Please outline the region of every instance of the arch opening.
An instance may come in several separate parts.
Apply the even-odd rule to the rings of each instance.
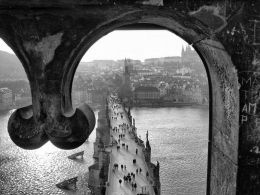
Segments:
[[[151,162],[156,163],[157,160],[160,164],[161,194],[180,193],[188,193],[206,194],[206,189],[208,146],[209,118],[209,103],[208,80],[204,65],[196,51],[183,40],[169,31],[160,29],[152,30],[144,30],[117,30],[108,34],[95,43],[86,53],[82,59],[75,74],[72,90],[72,100],[74,108],[83,103],[88,103],[94,110],[102,110],[102,99],[111,93],[116,93],[125,104],[126,108],[130,107],[132,117],[134,118],[138,136],[145,142],[147,130],[149,135],[149,142],[151,146]],[[96,143],[100,137],[98,130]],[[116,137],[116,135],[111,129],[111,135]],[[189,184],[194,182],[194,186]],[[123,142],[127,143],[127,139]],[[192,171],[193,175],[189,175]]]
[[[204,63],[207,74],[209,87],[209,131],[207,185],[206,194],[212,194],[231,193],[235,192],[237,167],[237,160],[239,108],[238,77],[234,66],[229,56],[220,42],[213,36],[202,26],[198,30],[197,26],[192,25],[186,18],[164,16],[163,13],[154,13],[148,12],[145,16],[141,18],[134,14],[125,15],[109,22],[105,23],[86,36],[84,41],[79,45],[73,59],[67,82],[71,82],[77,66],[84,54],[91,46],[94,43],[103,36],[116,29],[126,25],[136,24],[141,25],[150,24],[159,26],[168,30],[181,37],[194,47]],[[183,21],[186,22],[184,26]]]

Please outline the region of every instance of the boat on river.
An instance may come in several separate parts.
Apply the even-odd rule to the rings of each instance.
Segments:
[[[58,188],[67,190],[71,190],[75,191],[77,189],[77,185],[76,184],[78,180],[78,177],[75,177],[68,179],[61,182],[55,185],[58,187]]]

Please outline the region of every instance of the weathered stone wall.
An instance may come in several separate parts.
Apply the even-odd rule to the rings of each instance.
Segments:
[[[230,55],[233,63],[237,69],[239,81],[240,104],[239,121],[239,139],[238,162],[237,194],[260,194],[260,173],[259,169],[260,157],[260,153],[258,149],[260,146],[260,140],[259,105],[259,79],[260,57],[259,53],[260,45],[260,33],[259,29],[260,25],[260,1],[248,1],[247,3],[243,2],[235,15],[231,16],[228,22],[228,24],[218,35],[226,50]]]
[[[71,88],[74,74],[80,60],[89,47],[102,36],[122,26],[140,24],[147,27],[147,24],[168,29],[192,44],[203,60],[208,74],[210,89],[210,127],[207,194],[259,194],[260,173],[258,168],[260,160],[259,148],[260,144],[259,111],[259,76],[260,58],[259,49],[260,43],[259,30],[260,22],[259,1],[253,0],[248,1],[216,0],[125,0],[31,0],[0,0],[0,35],[13,50],[21,61],[29,79],[32,92],[32,106],[19,109],[11,116],[8,127],[10,135],[16,144],[25,148],[36,148],[42,146],[48,139],[60,148],[73,148],[84,142],[92,130],[90,125],[93,120],[88,112],[78,109],[74,110],[71,105]]]

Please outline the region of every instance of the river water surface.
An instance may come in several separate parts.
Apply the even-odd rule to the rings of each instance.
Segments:
[[[132,114],[136,122],[137,131],[144,141],[146,132],[148,129],[150,142],[152,153],[152,162],[160,161],[160,170],[161,192],[162,195],[168,195],[172,194],[177,195],[202,195],[206,194],[207,157],[208,137],[208,121],[209,123],[208,109],[192,108],[136,108],[132,110]]]
[[[205,194],[206,186],[207,158],[208,120],[208,109],[192,108],[134,108],[131,113],[136,120],[137,133],[144,141],[146,131],[149,130],[149,136],[152,149],[152,162],[160,161],[161,195],[168,195],[174,194],[179,195],[200,195]],[[93,163],[92,157],[93,153],[93,143],[95,140],[95,130],[91,135],[86,143],[74,150],[61,150],[56,148],[50,143],[45,144],[42,148],[35,150],[24,150],[16,146],[10,139],[6,129],[8,120],[10,113],[0,116],[0,194],[6,195],[35,194],[67,194],[67,192],[57,189],[55,184],[65,179],[77,176],[88,171],[88,167]],[[85,152],[83,161],[73,161],[68,159],[67,156],[83,149]]]
[[[25,150],[18,147],[13,143],[9,137],[7,130],[7,124],[10,113],[4,115],[0,115],[0,192],[1,195],[21,195],[25,194],[32,195],[49,194],[53,195],[68,194],[68,193],[57,188],[55,185],[56,184],[66,179],[80,175],[81,177],[85,176],[84,174],[88,172],[88,168],[93,162],[92,156],[93,154],[93,143],[95,139],[95,131],[93,131],[88,140],[88,141],[78,148],[73,150],[62,150],[57,148],[48,142],[41,148],[34,150]],[[76,161],[68,159],[67,156],[83,150],[85,152],[83,161],[80,160]],[[79,187],[83,189],[83,186]]]

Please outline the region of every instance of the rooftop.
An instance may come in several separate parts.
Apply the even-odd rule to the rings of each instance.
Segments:
[[[0,88],[0,93],[4,94],[7,93],[11,93],[13,91],[8,88]]]
[[[140,86],[136,88],[135,87],[135,92],[159,92],[159,91],[156,87],[148,86]]]

